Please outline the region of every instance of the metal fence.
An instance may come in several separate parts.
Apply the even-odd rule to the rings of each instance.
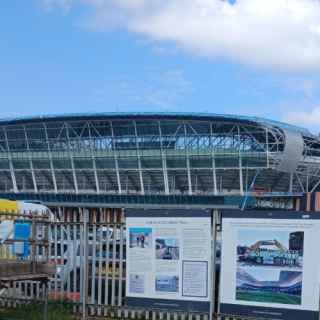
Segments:
[[[125,305],[126,273],[126,232],[124,211],[116,209],[104,209],[90,210],[83,208],[76,208],[70,209],[58,208],[55,213],[55,218],[49,230],[49,261],[57,266],[57,272],[49,284],[49,299],[64,301],[72,305],[75,314],[84,319],[91,317],[103,317],[139,319],[163,319],[206,320],[210,318],[208,314],[196,314],[177,312],[164,312],[148,309],[133,309]],[[27,281],[12,284],[10,288],[3,291],[0,297],[0,307],[15,307],[30,301],[44,299],[45,289],[39,282]],[[37,246],[37,254],[41,257],[41,249]]]

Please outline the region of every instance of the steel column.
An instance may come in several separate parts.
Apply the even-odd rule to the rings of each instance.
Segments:
[[[30,167],[31,171],[32,178],[34,187],[34,191],[37,192],[38,192],[38,190],[35,175],[33,164],[31,153],[29,142],[28,135],[27,136],[26,126],[23,126],[26,142],[27,146],[29,162]]]
[[[54,190],[55,193],[58,193],[57,184],[54,169],[53,162],[52,153],[49,140],[47,129],[47,127],[45,123],[43,123],[45,134],[45,136],[47,144],[49,158],[51,173],[53,182]]]
[[[140,154],[140,150],[138,138],[138,133],[137,128],[136,121],[133,121],[135,133],[136,148],[138,163],[139,176],[140,182],[140,186],[141,194],[143,195],[145,194],[143,178],[142,172],[141,159]]]
[[[161,123],[162,122],[158,121],[158,125],[160,142],[160,149],[162,161],[162,167],[164,182],[165,190],[165,194],[168,195],[170,194],[169,187],[168,176],[166,159],[166,155],[164,152],[163,147],[162,132],[161,127]]]
[[[118,189],[118,193],[121,194],[122,194],[122,189],[120,177],[119,168],[117,153],[117,152],[115,144],[115,138],[112,121],[109,121],[112,138],[112,148],[114,156],[115,166],[117,179]]]
[[[3,128],[8,153],[8,158],[10,170],[11,177],[13,185],[13,189],[14,193],[17,193],[18,191],[16,179],[13,165],[12,156],[10,150],[6,128]]]

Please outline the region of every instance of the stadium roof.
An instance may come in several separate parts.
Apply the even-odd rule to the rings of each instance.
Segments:
[[[187,113],[165,112],[134,112],[130,113],[120,112],[108,112],[104,113],[83,113],[61,114],[42,115],[36,116],[30,116],[0,119],[0,124],[17,124],[29,122],[58,121],[93,119],[105,118],[112,119],[127,119],[138,118],[142,120],[147,118],[172,119],[181,119],[204,120],[223,120],[258,123],[267,126],[276,126],[287,130],[299,132],[308,135],[312,135],[308,129],[278,121],[258,117],[226,114],[204,113],[199,113],[191,112]]]

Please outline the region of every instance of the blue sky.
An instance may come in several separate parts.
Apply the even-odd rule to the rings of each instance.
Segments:
[[[255,115],[288,122],[307,127],[315,133],[319,132],[320,114],[320,3],[310,0],[239,0],[231,4],[217,0],[161,0],[32,0],[28,1],[10,0],[0,4],[0,118],[30,115],[82,112],[142,111],[205,112]]]
[[[130,228],[130,233],[143,233],[147,235],[148,234],[152,233],[152,228]]]

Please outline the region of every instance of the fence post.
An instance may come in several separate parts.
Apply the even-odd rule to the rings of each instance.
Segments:
[[[320,320],[320,298],[319,300],[319,306],[318,313],[319,311],[318,315],[318,319]]]
[[[210,307],[210,311],[209,320],[213,320],[213,315],[215,311],[215,305],[216,293],[215,295],[216,287],[216,243],[217,239],[216,235],[217,231],[217,221],[218,213],[217,209],[213,209],[212,224],[212,237],[211,266],[211,296]]]
[[[35,218],[36,212],[31,212],[30,210],[29,215],[31,215],[31,224],[32,222],[31,229],[31,238],[32,242],[31,247],[31,255],[32,273],[35,274],[36,272],[36,250],[37,232],[36,223]]]
[[[83,227],[84,232],[83,241],[83,255],[84,259],[83,268],[83,288],[82,307],[82,316],[83,320],[87,319],[87,303],[88,283],[88,220],[88,216],[89,214],[88,209],[83,208],[82,210],[83,214]]]
[[[45,281],[44,284],[44,293],[45,297],[44,306],[44,312],[43,316],[44,320],[47,320],[48,318],[48,281]]]

